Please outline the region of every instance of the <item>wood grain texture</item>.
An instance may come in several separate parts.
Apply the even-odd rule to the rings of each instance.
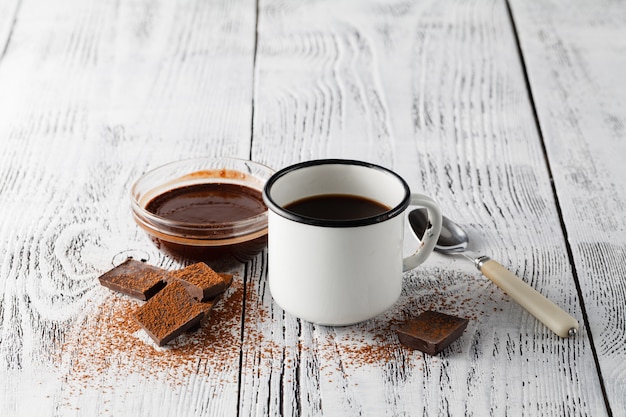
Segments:
[[[6,52],[6,49],[16,22],[16,11],[18,10],[20,1],[18,0],[6,1],[0,4],[0,63],[3,56]]]
[[[617,416],[626,413],[623,399],[626,392],[626,365],[622,359],[626,351],[625,302],[626,280],[626,188],[623,179],[626,172],[623,161],[626,151],[626,80],[623,75],[626,69],[626,7],[623,3],[570,1],[566,2],[515,2],[512,8],[518,24],[522,50],[528,67],[528,74],[554,178],[588,316],[590,330],[594,339],[612,410]]]
[[[239,369],[239,344],[235,343],[223,353],[228,359],[216,366],[208,352],[188,358],[184,350],[167,358],[167,353],[136,350],[134,335],[115,327],[114,318],[133,308],[97,284],[97,276],[128,254],[146,258],[150,263],[169,268],[178,266],[159,253],[131,220],[128,200],[129,185],[143,172],[162,163],[193,156],[226,154],[245,158],[249,154],[252,104],[255,4],[250,1],[214,2],[172,2],[168,1],[106,2],[63,1],[50,3],[28,0],[16,3],[3,2],[0,10],[8,12],[0,18],[0,45],[6,50],[0,62],[0,204],[3,220],[0,225],[0,370],[0,415],[204,415],[236,412]],[[235,335],[226,340],[240,340],[241,302],[231,307]],[[243,279],[243,268],[237,268],[238,279]]]
[[[296,8],[279,1],[260,2],[253,157],[277,168],[305,159],[325,157],[359,158],[391,167],[406,178],[414,190],[436,196],[447,214],[468,228],[474,247],[502,262],[538,290],[582,321],[581,309],[538,132],[535,125],[511,23],[505,2],[358,2],[316,2]],[[296,334],[303,345],[280,353],[272,363],[283,362],[288,353],[293,360],[266,375],[256,373],[250,381],[242,376],[243,410],[252,414],[301,412],[316,415],[399,415],[406,414],[495,415],[606,415],[606,410],[585,328],[577,339],[561,340],[486,281],[467,262],[435,255],[422,267],[406,276],[406,291],[393,312],[365,324],[344,329],[331,329],[308,325],[271,309],[273,320],[263,333],[281,347]],[[472,323],[456,349],[438,359],[411,354],[398,347],[393,335],[394,324],[429,307],[472,317]],[[254,398],[271,398],[260,407]]]
[[[607,3],[608,15],[590,5],[514,4],[512,22],[505,1],[320,0],[303,2],[276,0],[146,1],[17,0],[0,2],[0,223],[0,416],[49,416],[448,415],[598,416],[623,413],[623,281],[623,188],[618,161],[623,147],[624,83],[613,68],[623,66],[622,5]],[[267,252],[242,265],[225,266],[236,278],[205,326],[164,349],[155,348],[127,317],[137,303],[97,285],[97,276],[131,255],[170,270],[182,266],[158,252],[133,222],[127,204],[130,184],[146,170],[183,157],[218,154],[248,157],[276,168],[307,159],[330,157],[357,158],[390,167],[406,178],[413,190],[437,197],[446,213],[468,229],[474,248],[492,256],[582,321],[584,304],[590,322],[575,339],[560,340],[483,277],[466,260],[435,255],[417,269],[406,274],[401,299],[387,313],[357,326],[319,327],[294,318],[273,303],[268,285]],[[465,334],[436,358],[404,349],[393,332],[405,320],[431,308],[471,319]],[[594,336],[611,407],[607,412],[588,335]],[[529,96],[512,25],[518,27],[533,89]],[[536,104],[548,156],[546,161],[533,113]],[[406,252],[418,244],[407,233]],[[579,299],[573,272],[578,276],[583,300]],[[573,268],[566,249],[569,243],[573,253]],[[601,218],[593,209],[614,213]]]

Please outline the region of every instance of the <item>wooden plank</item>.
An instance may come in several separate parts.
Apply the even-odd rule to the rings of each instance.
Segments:
[[[447,214],[468,228],[475,247],[501,261],[529,283],[582,321],[582,314],[539,137],[536,130],[513,33],[505,2],[350,2],[317,2],[297,7],[270,1],[260,3],[253,152],[253,158],[277,168],[302,160],[324,157],[358,158],[391,167],[406,177],[413,189],[437,197]],[[561,340],[500,292],[465,261],[434,255],[426,264],[405,276],[405,290],[397,305],[386,314],[364,324],[342,328],[316,327],[285,314],[270,301],[265,274],[249,290],[252,298],[246,306],[241,402],[242,414],[369,415],[433,414],[466,415],[607,415],[586,330],[574,339]],[[465,335],[448,351],[434,358],[407,351],[398,344],[392,330],[403,320],[429,308],[472,318]]]
[[[626,353],[626,327],[622,318],[626,315],[624,297],[626,290],[626,186],[623,180],[626,174],[623,158],[626,154],[626,82],[624,75],[626,68],[626,8],[624,4],[607,1],[527,2],[515,1],[512,8],[518,28],[521,46],[528,69],[528,74],[563,216],[567,230],[588,317],[590,332],[594,339],[610,405],[615,416],[626,412],[626,364],[622,358]]]
[[[0,3],[0,63],[2,58],[6,53],[7,47],[15,24],[17,12],[19,9],[20,0],[15,0],[13,1],[8,1]]]
[[[216,314],[224,341],[232,341],[230,345],[205,346],[213,337],[202,332],[191,335],[187,344],[169,355],[144,343],[136,344],[138,334],[125,327],[133,304],[97,284],[98,275],[129,254],[149,259],[149,263],[172,269],[179,265],[160,254],[132,221],[128,201],[129,186],[143,172],[162,163],[194,156],[224,154],[247,157],[250,151],[255,11],[255,1],[141,1],[127,2],[62,0],[54,3],[24,0],[20,5],[5,56],[0,63],[0,202],[1,211],[0,234],[0,415],[232,415],[236,414],[244,268],[235,268],[237,282]],[[12,20],[0,17],[0,46]],[[0,11],[10,11],[5,1]]]
[[[193,354],[151,351],[138,334],[129,332],[122,316],[133,305],[97,286],[93,279],[126,253],[148,257],[150,262],[169,268],[178,266],[154,250],[132,222],[125,203],[131,180],[150,166],[199,153],[225,153],[246,156],[249,150],[255,5],[250,2],[174,4],[162,2],[122,4],[67,1],[53,5],[25,0],[18,11],[15,28],[0,66],[0,205],[3,215],[0,232],[0,415],[95,415],[402,414],[606,414],[584,329],[577,340],[559,341],[463,262],[437,256],[406,278],[406,288],[398,305],[384,315],[363,325],[340,328],[314,326],[288,317],[270,301],[263,255],[238,272],[236,283],[215,316],[220,341],[207,333],[194,334],[185,344]],[[448,213],[466,226],[480,246],[578,317],[581,313],[545,167],[526,94],[504,3],[400,2],[343,2],[295,6],[280,2],[261,3],[254,156],[275,167],[312,157],[337,156],[364,159],[390,166],[406,177],[414,189],[436,195]],[[403,350],[390,332],[400,321],[428,307],[469,316],[473,321],[462,339],[437,359]],[[210,351],[198,351],[197,344],[220,351],[221,361]],[[598,312],[598,318],[620,311],[613,306]]]

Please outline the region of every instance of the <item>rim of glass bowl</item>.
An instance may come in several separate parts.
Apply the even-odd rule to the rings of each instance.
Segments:
[[[170,220],[147,211],[144,206],[155,197],[175,188],[202,183],[214,178],[217,182],[237,184],[252,187],[262,193],[264,185],[274,172],[271,168],[250,160],[230,157],[202,157],[181,160],[172,162],[162,165],[147,172],[138,178],[131,187],[130,195],[132,212],[135,219],[148,232],[152,231],[161,235],[198,240],[222,240],[249,235],[267,228],[267,210],[260,214],[249,218],[232,222],[214,223],[193,223]],[[214,172],[217,174],[226,170],[236,172],[244,175],[237,177],[203,176],[194,174]]]

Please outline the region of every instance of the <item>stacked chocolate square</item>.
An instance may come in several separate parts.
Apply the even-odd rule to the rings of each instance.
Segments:
[[[146,302],[133,313],[133,317],[158,346],[163,346],[185,332],[199,326],[203,318],[209,314],[219,297],[229,286],[233,275],[218,273],[203,263],[197,263],[175,271],[168,271],[133,259],[129,259],[99,277],[100,285]]]

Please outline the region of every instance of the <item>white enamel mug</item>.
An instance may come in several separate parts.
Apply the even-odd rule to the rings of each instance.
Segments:
[[[387,310],[398,300],[402,287],[402,273],[418,266],[430,255],[440,234],[442,214],[438,205],[431,197],[411,193],[408,185],[399,175],[383,167],[360,161],[337,159],[326,159],[303,162],[277,171],[266,183],[263,196],[268,209],[268,267],[270,291],[276,303],[286,311],[306,321],[326,325],[349,325],[369,319]],[[300,215],[284,207],[294,202],[319,195],[349,195],[373,200],[389,208],[383,213],[372,217],[342,220],[330,220]],[[411,205],[427,208],[431,226],[427,231],[417,251],[403,260],[404,212]]]

